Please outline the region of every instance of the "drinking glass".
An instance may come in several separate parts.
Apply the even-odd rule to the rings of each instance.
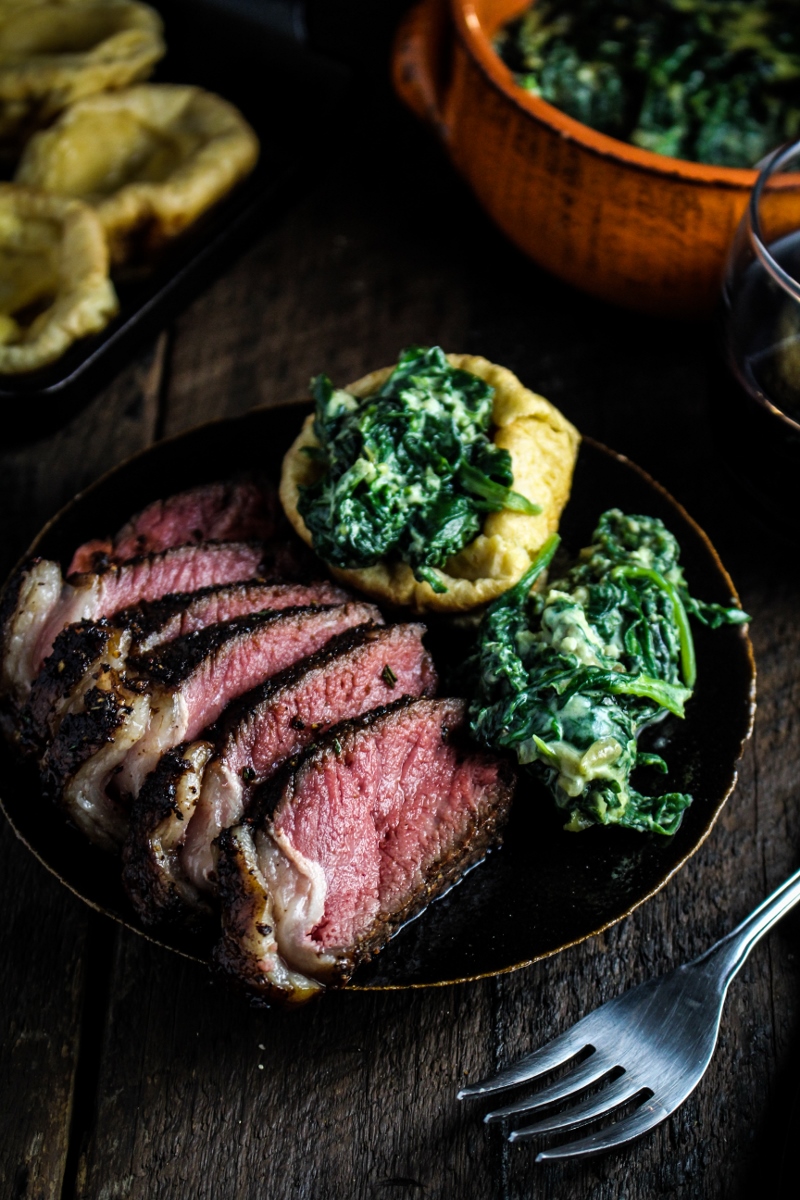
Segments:
[[[794,539],[800,539],[800,140],[775,151],[764,163],[732,244],[725,272],[720,319],[722,375],[716,377],[711,395],[714,432],[726,462],[761,515]]]

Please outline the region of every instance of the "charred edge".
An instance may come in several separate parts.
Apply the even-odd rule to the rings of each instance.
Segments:
[[[132,808],[128,838],[123,849],[123,883],[136,913],[145,925],[172,924],[195,927],[204,923],[212,908],[198,901],[196,908],[190,905],[185,894],[175,885],[175,874],[182,873],[176,853],[168,854],[154,846],[154,836],[162,823],[172,819],[184,821],[177,802],[177,790],[183,774],[192,769],[192,764],[182,757],[187,747],[185,743],[164,755],[156,768],[147,778]]]
[[[259,577],[254,579],[221,585],[211,585],[189,593],[171,593],[154,601],[142,601],[123,610],[114,617],[114,625],[122,625],[131,631],[134,643],[156,634],[188,611],[202,608],[203,602],[274,587],[294,586],[294,581]],[[299,586],[322,589],[331,586],[327,580],[315,579],[308,584]],[[322,604],[309,596],[309,604]],[[264,610],[269,607],[265,603]],[[334,601],[324,601],[328,604]]]
[[[93,665],[99,660],[106,650],[112,635],[113,627],[106,619],[102,618],[95,622],[84,621],[66,627],[55,640],[52,652],[45,661],[38,676],[32,686],[31,696],[25,713],[29,730],[33,736],[43,740],[46,736],[49,716],[58,701],[68,696]]]
[[[218,852],[217,874],[220,903],[222,915],[222,934],[212,953],[213,965],[224,977],[228,985],[233,985],[246,996],[252,1006],[263,1008],[279,1007],[284,1009],[304,1004],[323,992],[322,988],[299,999],[293,991],[278,987],[258,968],[255,960],[243,948],[247,942],[255,916],[255,910],[263,905],[265,894],[261,883],[244,860],[244,856],[231,828],[222,832],[217,840]],[[265,934],[272,932],[267,926],[258,931]]]
[[[90,584],[96,576],[122,572],[135,571],[139,568],[172,558],[181,558],[202,549],[221,552],[236,547],[249,550],[263,557],[267,549],[264,543],[254,540],[225,542],[210,540],[198,544],[194,543],[173,547],[164,550],[138,555],[121,562],[111,559],[104,565],[103,569],[95,572],[73,572],[66,580],[71,586],[79,588]]]
[[[41,775],[43,791],[48,795],[57,798],[68,780],[85,762],[105,745],[113,741],[115,733],[131,710],[119,694],[94,687],[84,697],[85,711],[66,715],[44,761]]]
[[[248,637],[268,626],[290,618],[335,610],[339,605],[307,606],[251,614],[200,630],[179,639],[149,654],[129,659],[129,665],[134,671],[167,687],[174,687],[184,680],[209,656],[217,652],[226,644],[240,637]]]

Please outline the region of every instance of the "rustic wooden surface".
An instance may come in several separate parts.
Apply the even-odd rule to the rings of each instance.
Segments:
[[[132,451],[207,418],[302,396],[312,373],[324,368],[341,384],[393,359],[400,347],[417,341],[487,355],[554,400],[581,429],[628,454],[670,487],[715,539],[750,611],[759,672],[760,709],[737,789],[705,846],[659,895],[611,931],[530,969],[478,984],[388,995],[341,994],[291,1016],[252,1011],[196,968],[93,915],[44,871],[4,827],[0,945],[2,996],[0,1195],[17,1200],[190,1200],[359,1200],[363,1198],[623,1200],[744,1198],[760,1194],[767,1171],[783,1166],[773,1197],[795,1195],[793,1155],[800,1119],[797,1095],[800,916],[790,916],[757,948],[732,988],[713,1065],[695,1095],[656,1132],[627,1151],[579,1165],[535,1165],[531,1146],[512,1147],[453,1098],[458,1085],[515,1058],[618,991],[703,950],[798,865],[800,748],[800,574],[796,555],[757,523],[716,462],[705,414],[707,329],[659,322],[612,310],[554,282],[518,256],[489,225],[422,129],[386,99],[375,98],[344,115],[331,166],[302,200],[61,433],[0,454],[0,531],[5,570],[42,522],[76,490]]]

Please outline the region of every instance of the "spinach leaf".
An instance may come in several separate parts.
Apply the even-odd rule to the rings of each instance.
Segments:
[[[800,134],[800,0],[580,0],[539,0],[529,11],[506,27],[497,40],[497,47],[521,85],[589,126],[652,151],[695,161],[742,167],[754,166],[771,148]]]
[[[378,391],[362,400],[335,388],[323,374],[312,383],[315,402],[314,431],[319,444],[313,459],[321,465],[319,479],[300,490],[298,509],[311,534],[314,547],[324,560],[343,568],[367,567],[390,555],[411,565],[416,577],[440,593],[447,590],[437,569],[478,535],[486,513],[508,509],[532,515],[542,509],[511,489],[513,478],[510,454],[489,440],[494,390],[477,376],[450,366],[441,348],[414,348],[403,351],[393,372]]]
[[[696,669],[689,614],[714,628],[749,620],[739,608],[706,604],[690,596],[680,567],[678,542],[658,519],[610,510],[601,515],[590,546],[581,551],[572,567],[541,594],[530,589],[553,558],[559,539],[551,537],[521,581],[492,604],[481,621],[475,651],[462,675],[472,697],[469,713],[472,735],[487,746],[514,751],[520,764],[542,779],[568,817],[567,829],[578,830],[593,824],[616,824],[642,831],[674,834],[692,797],[680,792],[649,796],[633,788],[630,775],[637,766],[649,766],[665,774],[667,766],[662,757],[637,750],[640,731],[671,713],[681,718],[695,683]]]

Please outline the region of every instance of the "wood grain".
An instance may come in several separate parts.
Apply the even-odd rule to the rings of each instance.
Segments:
[[[60,1197],[68,1157],[70,1131],[76,1132],[73,1107],[82,1035],[91,1041],[98,1031],[81,1026],[85,1005],[94,1001],[85,984],[90,977],[93,988],[102,986],[102,969],[97,966],[112,929],[90,922],[89,910],[70,894],[28,853],[4,822],[0,833],[3,867],[0,885],[3,921],[0,927],[0,960],[3,974],[0,1051],[0,1110],[3,1114],[3,1137],[0,1141],[0,1192],[16,1200]],[[0,453],[0,571],[3,577],[41,524],[78,489],[123,458],[150,443],[155,428],[164,344],[163,337],[78,417],[46,441]]]
[[[705,413],[708,330],[620,314],[555,282],[520,257],[491,227],[424,132],[380,97],[349,112],[330,168],[301,203],[176,322],[173,340],[136,364],[63,433],[27,450],[4,455],[0,482],[5,555],[10,562],[40,521],[76,488],[159,431],[174,432],[209,417],[302,395],[312,374],[324,369],[340,384],[392,359],[403,344],[436,342],[505,363],[560,406],[580,428],[630,455],[667,484],[717,541],[753,621],[762,703],[737,790],[703,848],[660,894],[612,931],[523,972],[473,985],[408,993],[335,995],[292,1015],[253,1010],[194,966],[110,926],[88,929],[83,911],[13,845],[3,883],[8,917],[0,933],[6,1019],[8,1072],[0,1071],[1,1110],[24,1095],[2,1150],[14,1196],[59,1196],[65,1163],[63,1199],[334,1200],[473,1200],[748,1199],[759,1192],[765,1158],[778,1163],[786,1145],[798,1052],[800,918],[790,916],[760,945],[732,987],[712,1068],[689,1102],[656,1132],[626,1152],[584,1164],[534,1166],[535,1145],[511,1147],[480,1121],[482,1105],[457,1105],[454,1091],[539,1044],[599,1002],[707,947],[797,865],[800,832],[795,780],[800,776],[800,687],[795,666],[800,645],[800,570],[794,556],[757,524],[715,460]],[[70,1136],[69,1106],[77,1072],[79,1101]]]

